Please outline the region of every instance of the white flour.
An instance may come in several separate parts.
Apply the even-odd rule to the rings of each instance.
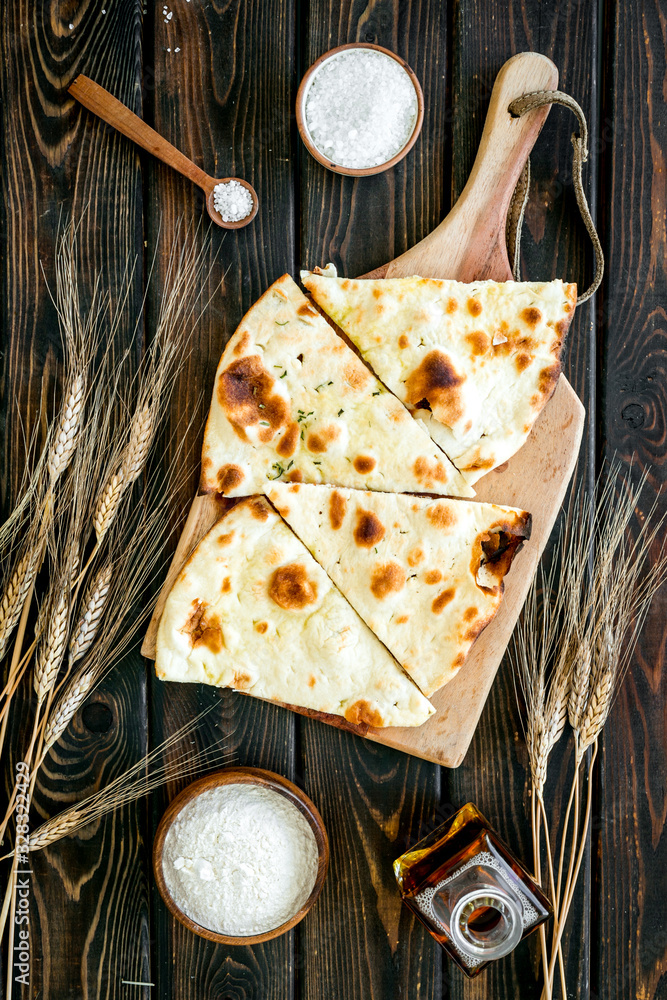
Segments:
[[[163,872],[168,889],[178,907],[199,924],[219,933],[235,936],[250,936],[268,931],[283,923],[296,913],[307,900],[315,883],[318,864],[317,842],[309,823],[299,810],[280,794],[268,788],[246,784],[233,784],[211,789],[200,794],[181,810],[166,836],[163,854]]]

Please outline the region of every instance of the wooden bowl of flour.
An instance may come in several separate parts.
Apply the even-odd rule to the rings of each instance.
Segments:
[[[213,773],[188,785],[170,804],[159,823],[153,846],[153,868],[160,895],[173,916],[194,933],[211,941],[231,945],[258,944],[281,935],[299,923],[315,903],[322,889],[329,863],[329,843],[322,817],[312,801],[294,784],[280,775],[263,769],[248,767],[232,767]],[[276,793],[297,810],[312,832],[317,851],[316,872],[313,885],[308,895],[295,912],[278,925],[259,933],[238,935],[219,932],[198,922],[181,908],[169,887],[169,878],[165,876],[165,864],[169,862],[169,846],[168,837],[177,818],[187,819],[189,812],[183,813],[186,808],[207,801],[198,797],[222,786],[250,786]],[[297,819],[298,825],[303,826],[302,821]]]

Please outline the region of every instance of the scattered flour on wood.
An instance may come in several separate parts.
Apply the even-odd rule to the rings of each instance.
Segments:
[[[197,796],[180,811],[167,833],[163,854],[163,872],[168,889],[177,906],[200,925],[229,936],[249,936],[266,932],[284,923],[300,909],[309,897],[315,883],[318,865],[318,848],[313,831],[303,814],[282,795],[268,788],[244,784],[231,784],[208,790]]]

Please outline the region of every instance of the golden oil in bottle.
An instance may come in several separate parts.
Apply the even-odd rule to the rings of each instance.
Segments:
[[[468,803],[440,826],[394,862],[394,871],[404,901],[462,970],[470,977],[477,975],[489,962],[509,954],[524,937],[545,922],[552,911],[549,901],[529,873],[490,827],[487,821],[472,803]]]

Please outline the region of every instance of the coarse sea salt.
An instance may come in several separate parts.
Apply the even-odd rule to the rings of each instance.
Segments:
[[[396,60],[378,51],[361,48],[343,51],[326,59],[314,74],[305,97],[305,115],[306,127],[315,146],[333,164],[354,169],[364,169],[385,163],[403,149],[413,132],[418,117],[418,100],[415,88],[409,76]]]
[[[201,926],[229,936],[247,937],[274,929],[287,921],[305,904],[315,884],[318,866],[318,848],[312,828],[299,809],[279,793],[269,788],[245,784],[227,784],[202,792],[181,809],[165,837],[162,864],[166,885],[176,905]]]
[[[220,214],[224,222],[236,222],[248,217],[253,210],[253,200],[249,191],[238,180],[231,180],[217,184],[213,192],[214,207]]]

